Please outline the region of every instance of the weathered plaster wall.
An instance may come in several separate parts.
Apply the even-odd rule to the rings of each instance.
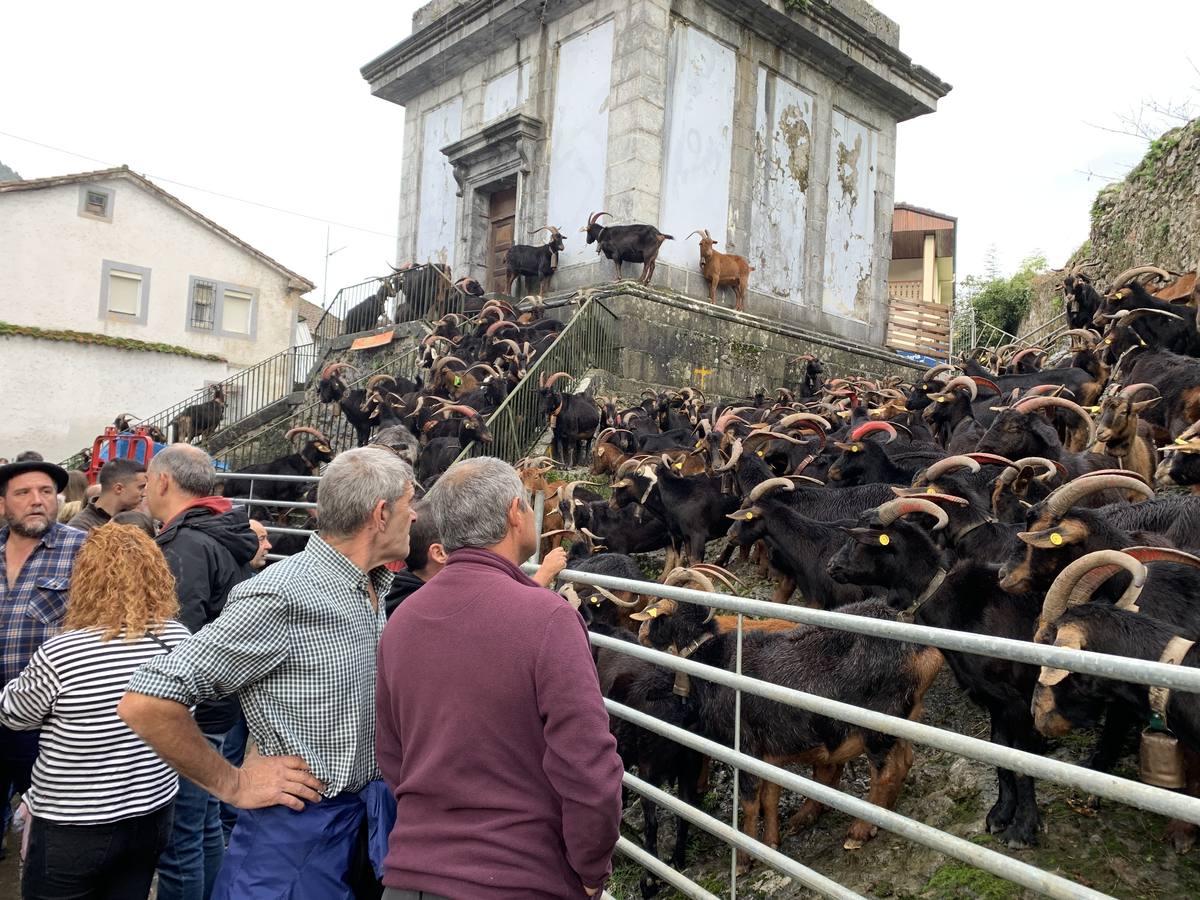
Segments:
[[[605,197],[605,175],[608,151],[610,78],[612,69],[614,27],[611,19],[564,41],[558,51],[556,85],[549,146],[548,220],[573,235],[592,213],[602,210]],[[559,259],[559,266],[564,268],[585,261],[594,254],[580,235],[569,241]]]
[[[822,307],[826,313],[862,322],[871,321],[877,295],[873,278],[875,247],[875,202],[877,139],[874,129],[856,121],[841,110],[834,109],[827,186],[828,205],[825,234],[825,250]]]
[[[677,20],[672,22],[669,52],[664,164],[661,214],[657,221],[677,239],[664,243],[658,260],[690,268],[697,264],[697,244],[684,239],[690,231],[706,228],[722,247],[726,245],[733,132],[733,107],[735,92],[735,51],[704,33]]]
[[[457,189],[450,163],[441,152],[441,148],[458,140],[461,134],[462,118],[462,98],[454,98],[429,111],[423,116],[419,198],[419,215],[415,261],[452,263],[454,257],[457,209]]]

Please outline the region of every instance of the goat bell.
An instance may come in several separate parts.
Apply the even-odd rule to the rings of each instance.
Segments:
[[[1143,782],[1150,785],[1170,789],[1179,789],[1186,786],[1182,748],[1175,736],[1167,732],[1146,729],[1142,732],[1140,748],[1140,777]]]

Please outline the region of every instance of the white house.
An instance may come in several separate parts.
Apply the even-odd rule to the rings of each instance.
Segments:
[[[192,393],[294,345],[300,296],[314,285],[127,167],[57,177],[0,183],[0,355],[6,412],[0,427],[0,457],[35,448],[49,458],[63,459],[86,445],[121,411],[148,417]]]

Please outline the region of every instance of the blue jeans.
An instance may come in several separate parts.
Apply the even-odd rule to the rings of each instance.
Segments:
[[[178,793],[175,799],[174,822],[170,839],[158,862],[158,900],[208,900],[224,855],[224,838],[220,817],[220,804],[217,799],[187,779],[180,776]],[[217,751],[221,752],[224,735],[204,735]]]
[[[221,752],[225,759],[233,766],[240,767],[244,761],[245,751],[248,738],[248,729],[244,715],[239,713],[237,721],[225,737]],[[221,802],[220,807],[220,817],[222,825],[224,842],[227,847],[240,810],[230,804]]]

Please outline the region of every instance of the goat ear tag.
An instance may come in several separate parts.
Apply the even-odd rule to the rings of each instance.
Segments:
[[[1062,545],[1064,540],[1061,534],[1057,532],[1052,532],[1049,538],[1050,541],[1053,545],[1058,546]]]
[[[885,546],[890,545],[890,536],[886,534],[880,534],[878,540],[880,545]]]
[[[659,613],[658,607],[652,607],[646,611],[650,618],[655,618]]]
[[[861,447],[857,444],[852,444],[849,448],[851,452],[855,453],[860,452]]]
[[[931,485],[926,488],[925,493],[928,494],[936,494],[937,492],[936,488]]]

